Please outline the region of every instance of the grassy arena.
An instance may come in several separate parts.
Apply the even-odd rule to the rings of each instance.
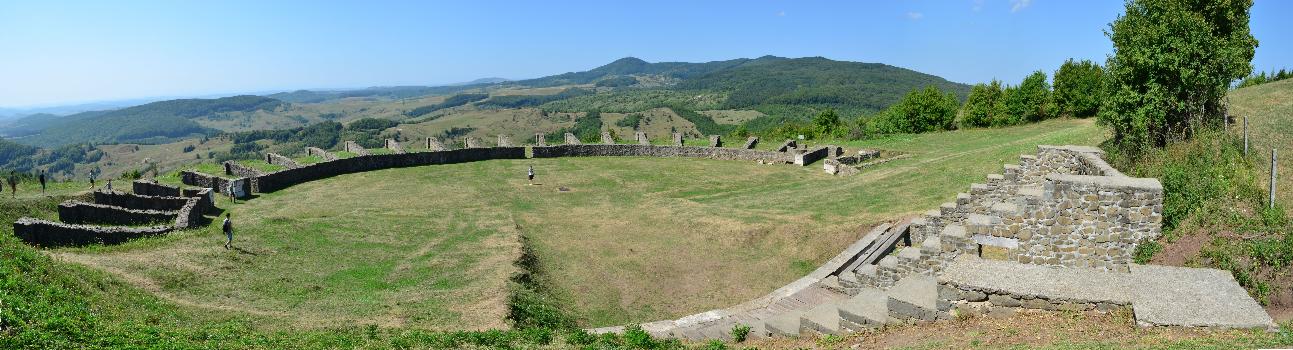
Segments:
[[[929,210],[1026,153],[1033,153],[1037,144],[1096,144],[1105,136],[1090,120],[1056,120],[1013,128],[972,130],[907,136],[849,144],[850,148],[874,147],[911,153],[911,158],[883,164],[848,178],[825,175],[818,164],[806,167],[692,159],[619,158],[579,158],[493,161],[378,171],[334,177],[297,186],[234,205],[221,202],[233,215],[238,229],[235,251],[224,251],[218,226],[110,247],[58,249],[52,253],[60,258],[102,269],[189,312],[228,315],[271,329],[311,329],[359,324],[434,329],[476,329],[505,327],[507,287],[522,234],[529,238],[539,257],[542,283],[583,326],[600,326],[672,318],[753,299],[797,278],[840,251],[873,224]],[[528,165],[534,165],[541,184],[529,187],[523,177]]]

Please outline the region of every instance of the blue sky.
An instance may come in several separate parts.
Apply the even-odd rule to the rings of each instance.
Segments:
[[[1102,31],[1122,12],[1122,1],[974,0],[922,1],[465,1],[459,2],[369,1],[340,2],[304,1],[5,1],[0,4],[0,108],[160,96],[191,96],[304,88],[333,88],[390,85],[431,85],[467,81],[482,77],[527,78],[589,69],[629,55],[651,61],[705,61],[772,55],[791,57],[820,56],[840,60],[887,63],[971,84],[996,78],[1015,84],[1033,70],[1053,71],[1066,58],[1102,60],[1112,50]],[[1293,12],[1293,1],[1258,0],[1252,11],[1252,31],[1261,43],[1253,64],[1261,70],[1293,66],[1293,23],[1280,17]]]

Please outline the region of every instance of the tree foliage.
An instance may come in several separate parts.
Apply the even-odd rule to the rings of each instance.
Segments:
[[[1050,86],[1045,73],[1041,71],[1035,71],[1024,79],[1016,89],[1010,90],[1006,97],[1006,109],[1011,118],[1007,125],[1014,125],[1031,122],[1036,122],[1053,117],[1053,111]]]
[[[982,127],[1004,125],[1010,118],[1005,109],[1005,99],[1006,93],[1003,89],[1003,84],[995,79],[987,84],[980,83],[973,86],[969,95],[960,110],[957,123],[958,127]]]
[[[1104,69],[1099,65],[1089,60],[1075,61],[1069,58],[1054,74],[1054,101],[1057,115],[1085,118],[1095,116],[1099,110],[1099,106],[1104,95],[1103,90]]]
[[[1161,147],[1171,140],[1189,137],[1195,127],[1219,125],[1224,112],[1223,99],[1232,81],[1248,75],[1252,70],[1250,63],[1258,43],[1249,31],[1249,14],[1252,0],[1128,0],[1125,5],[1125,13],[1113,22],[1106,34],[1113,41],[1114,51],[1106,63],[1105,98],[1098,115],[1100,122],[1113,130],[1112,143],[1134,155],[1150,147]]]
[[[920,90],[914,90],[905,95],[899,102],[867,121],[866,126],[868,134],[909,133],[918,133],[941,130],[953,130],[956,113],[959,106],[955,95],[951,93],[944,93],[938,88],[932,85]]]

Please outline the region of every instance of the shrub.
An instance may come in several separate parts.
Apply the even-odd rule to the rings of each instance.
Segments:
[[[935,86],[931,85],[922,90],[914,90],[910,92],[898,103],[890,107],[878,116],[870,120],[867,124],[868,133],[886,134],[891,133],[918,133],[941,130],[949,130],[953,128],[956,112],[959,106],[954,94],[950,93],[945,94]]]
[[[751,327],[743,324],[737,324],[732,328],[731,333],[733,341],[740,343],[745,341],[751,331]]]
[[[1095,116],[1098,112],[1103,94],[1103,88],[1104,71],[1101,66],[1089,60],[1075,61],[1069,58],[1054,74],[1054,97],[1056,113],[1073,117],[1084,118]]]

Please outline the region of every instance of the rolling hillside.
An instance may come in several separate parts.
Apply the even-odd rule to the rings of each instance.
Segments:
[[[283,101],[257,96],[244,95],[217,99],[183,99],[157,102],[110,111],[83,112],[63,117],[54,117],[46,115],[28,117],[16,122],[23,129],[5,129],[5,135],[14,132],[34,132],[34,134],[20,135],[12,140],[25,144],[43,147],[51,147],[82,143],[161,143],[205,134],[210,131],[192,119],[236,112],[250,112],[275,109],[285,105]]]

